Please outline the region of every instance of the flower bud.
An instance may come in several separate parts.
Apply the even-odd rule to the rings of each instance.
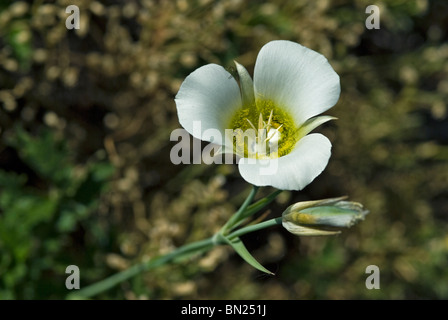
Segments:
[[[282,214],[282,226],[295,235],[303,236],[330,235],[338,234],[342,231],[336,229],[344,227],[347,228],[352,226],[365,217],[370,211],[364,210],[362,204],[356,202],[344,201],[345,197],[340,197],[313,201],[299,202],[288,207]]]

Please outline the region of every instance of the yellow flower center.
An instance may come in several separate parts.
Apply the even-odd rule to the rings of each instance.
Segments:
[[[240,156],[245,158],[268,159],[277,158],[285,155],[291,152],[298,139],[298,130],[292,116],[285,110],[275,105],[272,101],[258,99],[255,105],[245,106],[236,111],[232,118],[228,127],[233,130],[233,144],[234,152]]]

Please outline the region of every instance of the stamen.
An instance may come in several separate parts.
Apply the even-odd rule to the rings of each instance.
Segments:
[[[271,127],[271,123],[273,114],[273,110],[272,108],[268,121],[266,128],[267,126],[267,128],[268,133]]]
[[[288,113],[278,109],[278,115],[276,108],[267,103],[256,110],[258,111],[244,109],[238,112],[231,121],[231,128],[249,129],[243,138],[247,138],[247,141],[240,139],[234,144],[239,154],[245,157],[261,159],[264,158],[275,158],[289,153],[296,142],[296,134],[294,130],[283,130],[283,127],[287,128],[294,127],[294,122]],[[276,113],[276,117],[274,119],[274,113]],[[258,112],[258,120],[256,116]]]
[[[256,133],[257,131],[257,130],[250,120],[247,118],[246,119],[254,130],[255,130]]]
[[[276,127],[276,131],[273,132],[269,137],[265,139],[265,142],[269,141],[276,133],[277,132],[279,132],[279,130],[283,125],[284,124],[280,125],[277,129]]]
[[[270,136],[265,139],[264,142],[268,142],[275,134],[277,132],[272,132]]]
[[[262,142],[263,140],[264,142],[265,137],[267,134],[266,130],[265,129],[261,129],[261,136],[258,137],[258,143],[261,144]]]

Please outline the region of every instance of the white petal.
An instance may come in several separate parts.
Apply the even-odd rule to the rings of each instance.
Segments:
[[[262,47],[257,58],[254,71],[254,86],[256,99],[268,99],[290,111],[298,125],[303,124],[306,120],[323,112],[335,105],[339,98],[340,92],[340,86],[339,77],[330,65],[324,56],[299,44],[289,41],[278,40],[270,42]]]
[[[292,212],[296,211],[300,211],[307,208],[314,207],[333,205],[334,204],[340,202],[345,199],[347,199],[347,196],[341,196],[343,197],[330,198],[318,200],[306,201],[302,201],[294,204],[288,207],[283,213],[283,215],[286,215]]]
[[[282,223],[283,227],[289,231],[289,232],[294,234],[298,236],[320,236],[335,235],[341,233],[340,231],[333,231],[325,230],[309,227],[297,225],[291,222],[287,221],[283,221]]]
[[[314,133],[306,136],[301,139],[290,153],[280,158],[267,160],[240,159],[239,164],[239,171],[243,178],[250,183],[257,186],[272,186],[278,189],[285,190],[301,190],[310,183],[325,169],[331,154],[331,142],[324,136],[318,133]]]
[[[209,64],[199,68],[190,74],[183,82],[175,99],[180,124],[191,134],[196,138],[221,144],[224,136],[224,130],[235,110],[241,106],[241,94],[238,84],[231,74],[222,67],[215,64]],[[203,136],[204,131],[209,129],[219,130],[220,136],[211,138]]]

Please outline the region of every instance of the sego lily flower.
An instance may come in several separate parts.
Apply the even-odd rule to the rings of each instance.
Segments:
[[[282,214],[282,223],[283,227],[293,234],[301,236],[330,235],[338,234],[341,232],[335,229],[343,227],[347,228],[352,226],[356,223],[364,218],[370,211],[364,210],[362,204],[356,202],[344,201],[345,197],[335,198],[312,201],[299,202],[288,207]]]
[[[339,77],[324,56],[297,43],[279,40],[267,43],[260,51],[256,61],[253,80],[246,69],[235,61],[240,84],[222,67],[215,64],[208,64],[194,71],[183,82],[175,99],[180,123],[193,137],[222,145],[224,153],[234,153],[240,157],[238,164],[240,173],[245,180],[256,186],[271,186],[284,190],[301,190],[317,177],[325,168],[331,155],[331,143],[324,135],[316,133],[308,134],[319,125],[336,118],[318,115],[335,105],[339,98],[340,90]],[[225,139],[210,135],[210,129],[218,130]]]

